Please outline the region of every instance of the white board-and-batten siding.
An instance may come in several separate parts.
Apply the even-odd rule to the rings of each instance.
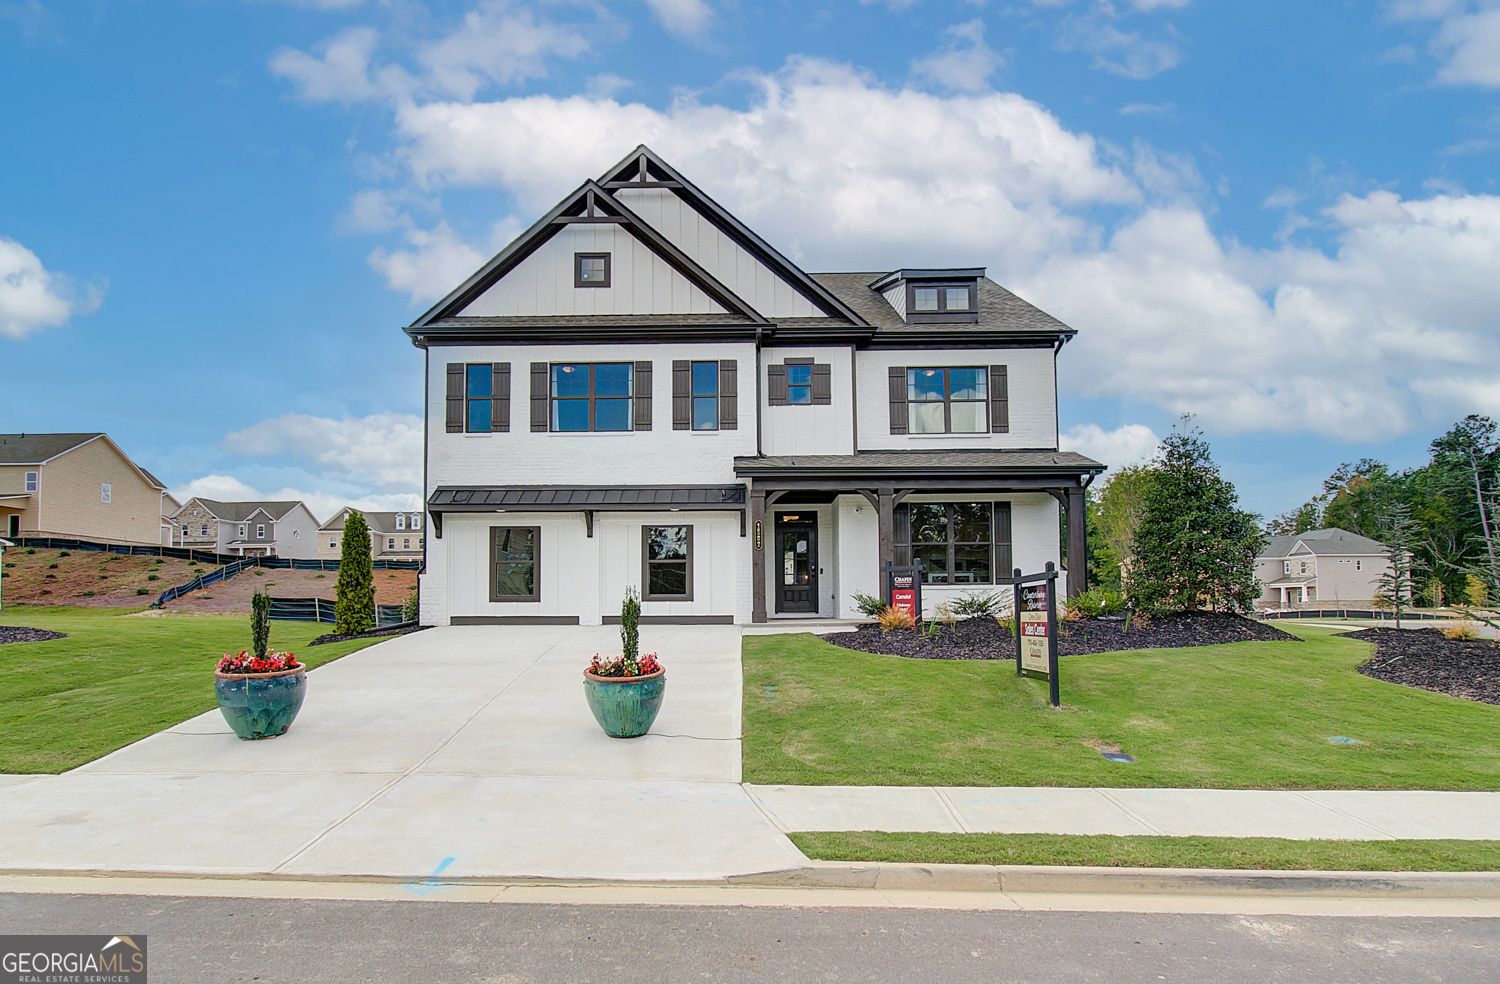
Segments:
[[[623,227],[611,224],[575,224],[565,227],[461,311],[463,317],[494,317],[576,315],[710,314],[725,313],[725,309]],[[610,253],[610,287],[579,287],[575,285],[575,253]]]

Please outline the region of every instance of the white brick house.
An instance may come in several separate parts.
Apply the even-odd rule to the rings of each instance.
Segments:
[[[627,585],[643,589],[643,621],[757,622],[779,617],[848,617],[854,592],[880,594],[883,565],[921,558],[928,569],[925,603],[1004,583],[1013,565],[1031,571],[1067,560],[1069,592],[1084,588],[1084,490],[1103,465],[1057,447],[1056,355],[1075,332],[970,268],[807,275],[643,146],[595,181],[589,180],[405,331],[426,356],[426,500],[429,516],[421,590],[423,624],[612,620]],[[1062,511],[1068,514],[1067,558],[1058,556]]]

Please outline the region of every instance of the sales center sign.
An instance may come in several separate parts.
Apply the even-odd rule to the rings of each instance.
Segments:
[[[1045,677],[1049,674],[1050,660],[1048,629],[1050,607],[1047,583],[1023,586],[1020,590],[1021,601],[1019,615],[1021,668],[1023,672],[1032,673]]]

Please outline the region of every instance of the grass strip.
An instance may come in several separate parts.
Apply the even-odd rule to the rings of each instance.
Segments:
[[[902,833],[866,831],[792,833],[788,836],[809,858],[830,861],[905,862],[928,863],[1275,870],[1374,871],[1500,871],[1500,841],[1442,840],[1299,840],[1265,838],[1024,834]]]

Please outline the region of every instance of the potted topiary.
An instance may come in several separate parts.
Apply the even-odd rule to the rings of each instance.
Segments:
[[[655,653],[639,656],[639,634],[640,600],[635,587],[626,590],[621,610],[622,656],[603,662],[597,652],[585,673],[585,691],[589,706],[598,724],[610,737],[631,738],[646,734],[659,713],[665,687],[664,670]]]
[[[252,598],[252,652],[222,655],[215,672],[215,691],[219,707],[227,723],[241,739],[250,740],[276,737],[286,732],[299,711],[306,693],[306,669],[291,652],[268,651],[270,597],[258,591]]]

